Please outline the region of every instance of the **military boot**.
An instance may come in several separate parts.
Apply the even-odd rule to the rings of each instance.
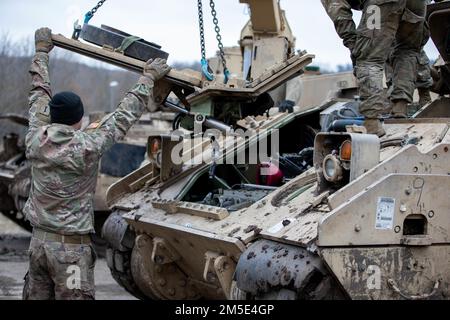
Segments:
[[[419,103],[421,107],[425,107],[424,106],[429,104],[432,100],[430,90],[429,88],[420,88],[418,89],[419,95]]]
[[[366,121],[364,123],[364,127],[366,128],[367,132],[367,134],[372,134],[376,135],[380,137],[384,136],[386,133],[383,127],[382,122],[378,119],[366,119]]]
[[[408,118],[407,113],[407,106],[408,104],[406,100],[398,100],[393,103],[392,111],[391,116],[392,118],[401,119]]]

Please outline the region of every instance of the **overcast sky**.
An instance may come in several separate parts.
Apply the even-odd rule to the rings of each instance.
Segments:
[[[178,61],[192,61],[200,59],[197,0],[108,0],[91,21],[91,24],[98,26],[105,24],[122,30],[159,44],[170,54],[169,62]],[[0,31],[7,31],[13,39],[19,39],[32,36],[38,27],[45,26],[52,28],[53,32],[71,37],[74,21],[82,16],[98,2],[95,0],[0,0]],[[337,36],[334,29],[319,0],[281,0],[282,8],[286,10],[289,22],[297,39],[297,48],[316,55],[316,62],[333,67],[338,64],[350,63],[347,50]],[[236,0],[215,0],[224,44],[226,46],[236,45],[242,28],[249,18],[245,5]],[[207,38],[207,56],[213,56],[217,47],[208,0],[204,0],[205,27]],[[435,59],[438,54],[431,40],[426,48],[430,58]]]

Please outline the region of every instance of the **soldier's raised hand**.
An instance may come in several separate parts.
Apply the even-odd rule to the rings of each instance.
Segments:
[[[150,59],[146,64],[144,67],[144,76],[146,76],[150,78],[154,81],[156,81],[162,78],[170,72],[171,68],[171,67],[167,65],[167,61],[165,59],[157,58],[154,60]]]
[[[49,53],[53,48],[54,47],[53,42],[51,37],[52,33],[51,29],[47,28],[39,28],[35,33],[35,40],[36,52],[40,52]]]

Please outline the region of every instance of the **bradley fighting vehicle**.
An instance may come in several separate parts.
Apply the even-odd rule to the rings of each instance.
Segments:
[[[448,71],[449,51],[448,43],[449,15],[448,3],[430,6],[429,20],[434,39],[445,62],[435,74],[439,79],[441,97],[421,110],[411,120],[386,120],[387,135],[381,139],[364,133],[357,125],[360,119],[331,121],[334,114],[356,113],[353,100],[335,100],[319,107],[306,110],[293,108],[292,113],[280,113],[273,109],[262,115],[249,114],[234,124],[251,132],[246,138],[225,136],[217,143],[223,147],[219,157],[232,161],[218,161],[214,151],[203,151],[203,155],[211,153],[213,158],[195,166],[195,147],[210,142],[201,139],[182,142],[182,152],[176,138],[163,136],[149,138],[149,154],[153,161],[116,184],[107,193],[114,213],[105,225],[104,234],[111,246],[108,263],[119,282],[138,296],[157,299],[339,299],[447,299],[450,293],[449,252],[450,225],[448,212],[450,204],[445,192],[450,186],[448,159],[450,138],[449,127]],[[278,165],[274,167],[271,158],[240,164],[236,160],[241,154],[248,159],[253,146],[265,139],[271,140],[279,134]],[[206,94],[214,88],[205,88],[187,98],[191,106],[199,102],[214,107],[221,101],[230,101],[234,95],[226,90],[217,90],[215,96]],[[191,161],[175,164],[171,156],[180,152],[191,155]],[[270,72],[277,78],[286,71],[281,63]],[[318,122],[322,131],[312,140]],[[237,87],[233,92],[249,90]]]
[[[258,77],[277,61],[283,60],[285,56],[292,54],[295,48],[295,40],[283,11],[274,11],[274,19],[278,19],[278,25],[270,26],[262,17],[273,9],[265,4],[262,8],[254,9],[253,19],[243,28],[239,48],[225,48],[225,59],[233,77],[243,78],[245,69],[245,78]],[[146,139],[149,133],[153,131],[168,132],[172,123],[177,126],[185,115],[185,110],[174,109],[170,112],[158,112],[160,104],[154,103],[149,106],[150,117],[144,116],[136,126],[132,128],[125,141],[116,145],[102,160],[95,199],[96,226],[99,230],[110,211],[105,201],[107,188],[119,179],[137,168],[144,159]],[[23,143],[17,134],[10,134],[3,137],[3,148],[0,152],[0,191],[2,202],[0,209],[5,215],[29,231],[31,226],[24,220],[22,209],[28,197],[30,178],[29,164],[25,157]],[[114,46],[121,45],[119,49],[129,56],[144,60],[150,57],[158,57],[167,58],[168,54],[160,50],[161,46],[143,41],[134,43],[130,40],[134,37],[104,25],[101,30],[86,24],[82,30],[76,30],[77,36],[81,34],[84,40],[101,46],[105,49],[112,51]],[[290,99],[298,102],[300,106],[311,106],[324,99],[318,94],[310,94],[319,87],[308,78],[304,83],[295,78],[290,83],[271,93],[276,100]],[[96,58],[95,50],[84,51],[82,46],[69,44],[62,38],[57,36],[55,40],[62,47]],[[350,93],[355,87],[354,80],[346,74],[338,76],[339,92],[343,92],[346,87]],[[18,115],[0,115],[0,120],[14,122],[17,126],[27,127],[28,119]],[[336,78],[333,74],[320,79],[322,92],[334,92],[333,88]],[[217,56],[209,60],[209,65],[217,76],[223,72],[223,66]],[[255,48],[264,47],[265,57],[255,58],[252,65],[251,52],[254,42]],[[182,82],[188,79],[194,87],[199,85],[198,79],[189,76],[192,72],[185,70],[183,74]],[[126,65],[126,62],[117,60],[116,64],[134,70],[140,67]],[[185,90],[186,86],[177,86],[175,90]],[[101,60],[111,62],[107,56],[102,56]],[[300,102],[298,92],[305,91]],[[128,161],[116,161],[125,155]],[[98,114],[90,117],[89,121],[97,120],[92,117]],[[259,36],[254,37],[255,30]],[[173,121],[178,112],[178,118]],[[161,102],[158,97],[154,100]],[[267,35],[266,30],[271,31]]]
[[[389,299],[448,299],[450,292],[449,199],[444,193],[450,186],[448,158],[450,145],[449,82],[449,2],[429,6],[428,17],[434,40],[444,61],[434,73],[440,97],[422,109],[411,120],[385,120],[387,135],[382,138],[365,134],[358,111],[358,101],[341,97],[315,107],[303,108],[291,105],[275,107],[271,93],[290,79],[301,74],[314,56],[286,51],[280,60],[276,60],[257,76],[244,79],[232,78],[224,85],[222,76],[209,80],[195,72],[174,70],[155,87],[154,99],[181,113],[174,134],[149,136],[147,153],[150,162],[113,185],[108,191],[107,200],[113,212],[103,227],[103,235],[110,246],[107,252],[108,265],[117,281],[137,297],[155,299]],[[141,70],[144,62],[58,36],[54,36],[57,45],[131,69]],[[253,11],[268,5],[265,22],[275,30],[281,26],[278,2],[241,0],[250,4]],[[257,59],[264,46],[257,50],[253,42],[251,63]],[[180,99],[178,105],[166,99],[171,91]],[[268,31],[260,32],[255,26],[254,39],[259,39]]]

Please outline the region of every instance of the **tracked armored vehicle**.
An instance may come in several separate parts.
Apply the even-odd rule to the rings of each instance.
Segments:
[[[154,299],[384,299],[448,299],[450,295],[450,235],[449,196],[450,100],[448,94],[450,51],[448,46],[449,2],[429,6],[429,21],[433,39],[445,61],[434,74],[441,96],[408,120],[385,120],[387,135],[381,139],[367,134],[358,125],[357,101],[341,99],[310,109],[293,108],[291,113],[272,109],[262,114],[250,114],[230,125],[247,130],[248,135],[229,135],[218,138],[178,135],[149,137],[148,149],[151,162],[112,186],[108,192],[108,202],[114,212],[105,224],[103,232],[109,244],[108,264],[118,282],[138,297]],[[213,96],[218,101],[241,95],[242,87],[232,90],[211,88],[199,91],[187,98],[189,102],[201,101],[207,104]],[[279,136],[279,148],[268,148],[268,156],[258,155],[255,162],[238,160],[251,158],[253,148],[265,141],[275,141]],[[273,69],[281,72],[268,79],[275,82],[289,77],[285,75],[292,60]],[[210,148],[198,151],[199,146]],[[202,117],[195,122],[204,123]]]

